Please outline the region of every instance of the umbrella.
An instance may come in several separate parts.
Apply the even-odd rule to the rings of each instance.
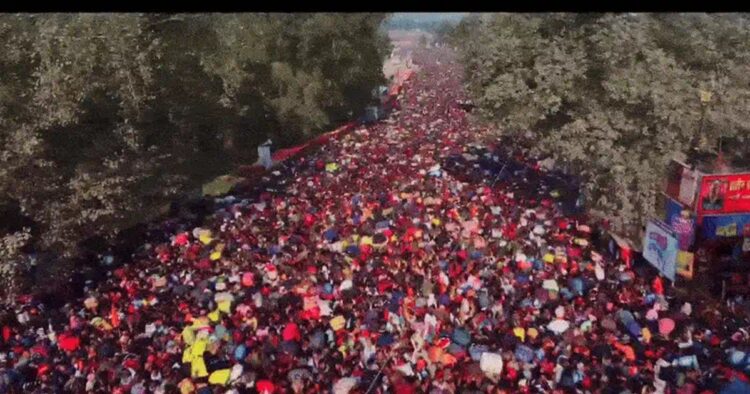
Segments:
[[[674,330],[675,326],[675,321],[670,318],[663,318],[661,319],[660,319],[658,324],[659,328],[659,332],[663,335],[668,335]]]
[[[547,290],[554,291],[559,291],[559,287],[556,281],[552,279],[548,279],[550,280],[545,280],[542,285],[542,288]]]
[[[349,393],[352,389],[358,385],[358,379],[351,377],[340,378],[334,385],[333,388],[333,394],[345,394]]]
[[[460,328],[456,328],[453,333],[452,338],[453,342],[463,346],[468,346],[471,341],[471,337],[469,333],[469,332],[464,329]]]
[[[486,345],[476,344],[472,344],[469,348],[469,353],[471,357],[471,359],[475,361],[479,361],[483,353],[488,351],[489,349]]]
[[[750,392],[750,384],[742,381],[738,379],[734,379],[723,388],[720,392],[720,394],[742,394]]]
[[[527,346],[523,345],[518,345],[514,353],[516,358],[517,359],[526,363],[530,363],[534,357],[534,351]]]
[[[607,330],[612,331],[616,331],[617,327],[615,321],[609,317],[608,316],[603,318],[601,322],[601,326]]]
[[[635,321],[630,321],[627,325],[628,332],[634,337],[638,337],[642,332],[642,330],[639,324]]]
[[[503,365],[503,360],[500,354],[490,352],[486,352],[481,355],[480,361],[480,369],[489,377],[498,376],[502,373]]]
[[[560,334],[564,332],[569,328],[570,324],[568,321],[560,319],[556,319],[554,320],[548,324],[547,328],[557,334]]]
[[[379,337],[377,341],[377,345],[382,347],[389,346],[395,342],[395,340],[392,334],[388,333],[386,333]]]

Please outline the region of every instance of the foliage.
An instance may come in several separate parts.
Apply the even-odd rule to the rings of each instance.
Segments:
[[[290,145],[359,114],[370,102],[372,89],[385,82],[380,67],[390,49],[379,28],[386,14],[230,14],[176,15],[154,14],[66,14],[20,15],[0,15],[0,48],[4,54],[0,66],[0,205],[19,206],[20,214],[34,222],[32,246],[68,258],[79,254],[78,243],[94,236],[112,237],[121,230],[154,217],[167,202],[241,163],[254,160],[255,146],[270,136],[278,146]],[[21,228],[3,228],[3,263],[19,250],[13,242]]]
[[[748,109],[748,75],[744,70],[750,51],[749,32],[745,27],[746,15],[698,14],[513,14],[493,14],[466,19],[451,32],[451,41],[460,48],[467,75],[467,86],[485,120],[496,123],[502,134],[532,133],[536,152],[550,154],[559,162],[566,163],[587,179],[586,191],[595,208],[617,217],[632,230],[639,228],[654,210],[665,167],[673,152],[688,152],[692,146],[703,152],[716,151],[721,139],[724,150],[739,147],[731,153],[738,157],[747,156],[746,141],[750,127]],[[700,90],[712,91],[714,99],[706,105],[700,102]],[[700,130],[700,146],[694,146]]]

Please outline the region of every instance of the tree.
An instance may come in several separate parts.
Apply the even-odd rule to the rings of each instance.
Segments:
[[[30,231],[18,225],[0,231],[1,261],[16,261],[26,247],[60,255],[60,264],[80,254],[79,244],[94,235],[110,239],[122,230],[155,217],[166,203],[239,164],[254,160],[253,148],[270,134],[278,143],[292,144],[343,121],[369,104],[371,89],[383,83],[382,62],[389,49],[379,28],[386,14],[209,14],[205,15],[127,14],[74,14],[10,15],[0,16],[0,45],[4,53],[0,66],[4,78],[0,82],[0,206],[17,206],[17,214],[34,222]],[[0,266],[7,278],[14,278],[18,265]]]
[[[497,124],[500,132],[506,134],[532,133],[536,152],[550,154],[560,162],[568,163],[587,179],[586,190],[595,207],[622,219],[623,226],[638,229],[653,213],[664,170],[673,152],[687,151],[705,112],[704,152],[714,150],[720,139],[743,141],[747,136],[746,75],[741,68],[750,52],[747,47],[747,31],[741,26],[746,17],[715,14],[663,15],[540,14],[528,15],[484,15],[457,27],[452,39],[460,44],[469,89],[484,119]],[[711,90],[721,97],[702,109],[700,99],[700,90]]]

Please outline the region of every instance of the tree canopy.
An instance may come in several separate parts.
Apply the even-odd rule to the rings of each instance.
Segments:
[[[238,164],[254,160],[256,145],[270,136],[280,146],[292,144],[359,114],[372,101],[372,88],[385,83],[382,73],[383,60],[390,51],[388,40],[379,29],[386,14],[57,14],[33,15],[7,14],[0,17],[0,45],[4,54],[0,65],[0,207],[13,207],[34,226],[0,228],[2,260],[9,263],[25,244],[67,257],[76,255],[78,242],[94,235],[109,237],[121,230],[154,216],[163,204]]]
[[[720,147],[725,154],[737,158],[748,157],[747,139],[750,135],[749,76],[745,70],[750,53],[750,30],[745,28],[746,14],[484,14],[465,19],[450,34],[450,42],[460,50],[465,67],[468,87],[483,119],[496,125],[499,135],[531,135],[535,152],[552,155],[559,163],[565,163],[586,179],[586,192],[594,207],[610,214],[632,231],[639,228],[654,211],[667,163],[674,152],[694,154],[716,153]],[[707,93],[711,94],[711,101],[700,100]]]

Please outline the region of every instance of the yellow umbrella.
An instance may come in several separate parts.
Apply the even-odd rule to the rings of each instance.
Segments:
[[[225,299],[225,300],[220,301],[217,303],[219,312],[225,312],[223,313],[230,314],[231,312],[231,300],[229,300]]]
[[[220,312],[218,309],[213,311],[208,314],[209,319],[213,322],[218,322],[220,318]]]
[[[334,331],[337,331],[343,328],[345,324],[345,319],[343,316],[339,315],[330,320],[330,324]]]
[[[229,381],[231,374],[231,369],[220,369],[222,370],[217,370],[210,374],[209,379],[208,378],[210,384],[222,385],[226,385]]]
[[[213,239],[212,234],[210,230],[202,230],[199,235],[199,239],[203,244],[207,245],[211,243]]]

